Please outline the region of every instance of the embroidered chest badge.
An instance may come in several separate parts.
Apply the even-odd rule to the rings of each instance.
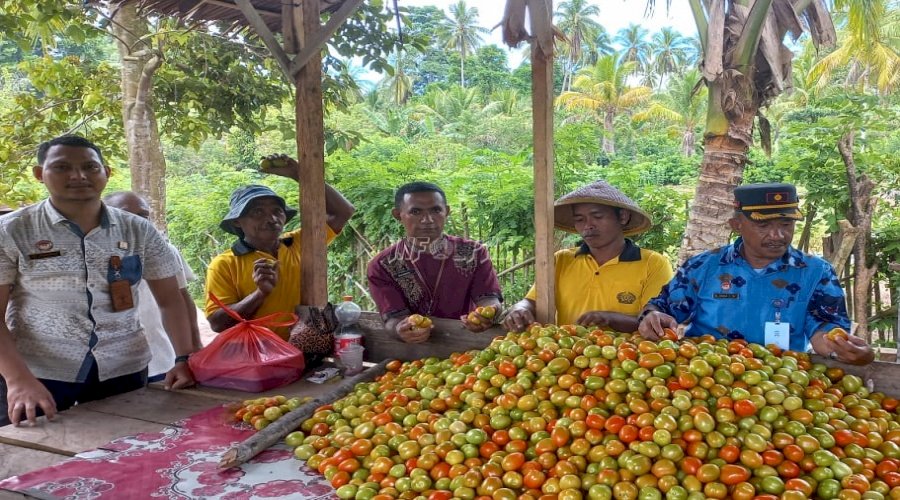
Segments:
[[[626,304],[632,304],[636,301],[637,297],[633,294],[629,292],[621,292],[617,294],[617,299],[619,303]]]
[[[48,240],[41,240],[37,242],[36,241],[35,246],[38,250],[42,252],[46,252],[52,249],[54,245],[53,245],[52,241]]]
[[[721,293],[713,293],[713,298],[718,299],[736,299],[740,296],[736,293],[731,293],[732,285],[731,280],[732,282],[733,277],[731,274],[725,273],[718,277],[720,283]]]

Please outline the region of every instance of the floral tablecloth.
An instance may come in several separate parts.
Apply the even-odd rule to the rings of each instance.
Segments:
[[[215,408],[178,422],[155,433],[145,433],[119,439],[50,467],[0,481],[0,488],[29,494],[41,498],[78,499],[215,499],[230,500],[264,498],[336,499],[333,489],[323,477],[292,456],[292,450],[283,445],[274,446],[238,468],[222,470],[217,466],[221,455],[233,445],[249,437],[253,432],[248,425],[227,421],[228,412],[223,408]]]

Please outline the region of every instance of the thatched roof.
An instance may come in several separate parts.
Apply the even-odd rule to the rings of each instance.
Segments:
[[[142,9],[148,9],[163,15],[181,18],[188,22],[219,21],[228,23],[237,28],[249,28],[249,23],[234,0],[113,0],[113,3],[123,4],[128,3],[135,3]],[[285,0],[251,0],[251,4],[255,7],[269,28],[274,32],[280,32],[282,21],[282,5]],[[343,4],[345,0],[319,0],[322,12],[334,12]]]

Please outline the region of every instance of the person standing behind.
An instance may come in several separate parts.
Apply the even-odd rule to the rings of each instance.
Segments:
[[[672,269],[667,259],[659,253],[640,248],[625,236],[638,235],[651,227],[651,218],[627,196],[604,181],[597,181],[567,194],[555,202],[555,226],[564,231],[581,234],[582,241],[578,248],[559,250],[555,255],[557,325],[572,324],[603,327],[622,332],[633,332],[637,330],[637,316],[644,304],[655,295],[672,276]],[[526,297],[511,308],[504,320],[504,326],[510,331],[520,331],[534,321],[537,293],[536,287],[532,286]]]
[[[165,333],[159,308],[155,300],[144,299],[138,303],[139,317],[151,351],[151,360],[148,367],[148,381],[153,382],[160,380],[174,366],[175,352],[170,341]],[[202,348],[197,317],[197,309],[186,288],[187,282],[197,279],[180,252],[169,241],[169,249],[180,264],[180,271],[177,276],[179,289],[190,324],[194,351]],[[144,198],[130,191],[122,191],[107,195],[103,199],[107,206],[123,210],[148,220],[150,216],[150,207]],[[139,286],[139,297],[152,297],[147,280],[142,280]]]
[[[460,318],[466,328],[474,333],[484,331],[493,324],[493,318],[484,317],[472,311],[477,307],[491,306],[497,312],[502,301],[502,295],[497,277],[486,248],[478,242],[445,234],[444,227],[450,212],[445,193],[435,184],[424,182],[412,182],[402,186],[396,191],[392,216],[404,226],[405,238],[379,253],[367,266],[368,287],[387,329],[395,332],[405,342],[415,343],[427,341],[433,326],[419,327],[409,320],[413,314],[443,318]],[[477,322],[470,321],[469,313],[474,314]]]
[[[300,273],[302,228],[282,235],[284,225],[297,214],[297,210],[286,205],[285,200],[268,187],[260,185],[249,185],[236,189],[231,195],[229,212],[220,224],[222,229],[238,237],[230,249],[215,257],[208,267],[206,286],[206,315],[212,329],[219,333],[236,324],[235,320],[224,311],[210,297],[211,293],[243,318],[252,319],[275,313],[293,313],[301,300]],[[355,211],[354,206],[332,187],[325,184],[326,236],[327,242],[331,242],[342,229]],[[282,155],[268,157],[269,163],[283,162],[285,166],[272,166],[263,172],[290,178],[298,182],[298,167],[297,161]],[[290,332],[288,326],[272,330],[287,341]]]
[[[164,239],[148,221],[123,211],[108,209],[100,199],[110,174],[98,147],[80,136],[61,136],[39,145],[37,162],[32,175],[48,189],[50,198],[0,218],[0,402],[0,425],[28,420],[31,425],[42,412],[50,418],[77,403],[99,399],[144,387],[150,353],[142,333],[135,304],[138,283],[145,278],[162,312],[163,323],[177,354],[175,365],[166,376],[166,388],[177,389],[194,383],[186,360],[192,349],[189,324],[177,286],[178,264],[174,260]]]
[[[717,338],[740,339],[764,345],[775,344],[784,349],[805,352],[811,345],[815,352],[851,364],[867,364],[874,360],[874,350],[858,337],[828,339],[825,334],[835,328],[850,330],[843,291],[831,265],[823,259],[801,252],[791,246],[796,220],[802,220],[796,188],[789,183],[739,185],[734,191],[735,212],[728,224],[739,236],[732,244],[702,253],[687,260],[658,296],[649,302],[640,316],[640,334],[653,341],[662,337],[664,328],[675,329],[678,323],[686,323],[685,336],[713,335]]]

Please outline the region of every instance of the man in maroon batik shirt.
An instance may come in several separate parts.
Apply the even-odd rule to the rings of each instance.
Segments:
[[[482,332],[493,324],[493,319],[474,313],[475,307],[490,306],[497,312],[502,301],[500,286],[486,248],[479,242],[444,234],[443,229],[450,211],[443,191],[433,183],[413,182],[400,187],[396,193],[392,215],[404,226],[406,237],[378,254],[369,264],[367,274],[370,291],[388,330],[392,330],[407,343],[425,342],[430,335],[431,327],[417,327],[408,318],[413,314],[442,318],[460,318],[466,328],[473,332]]]

